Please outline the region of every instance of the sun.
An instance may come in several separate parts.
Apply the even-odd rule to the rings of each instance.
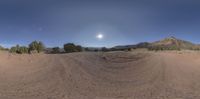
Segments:
[[[104,35],[100,33],[96,35],[96,38],[100,40],[104,38]]]

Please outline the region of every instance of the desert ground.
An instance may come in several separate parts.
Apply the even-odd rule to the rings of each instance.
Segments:
[[[18,55],[5,52],[0,52],[0,99],[200,99],[200,52],[184,51],[175,52],[177,51],[149,52],[136,52],[109,52],[105,53],[99,52],[89,52],[65,54],[35,54],[27,55],[29,54]]]

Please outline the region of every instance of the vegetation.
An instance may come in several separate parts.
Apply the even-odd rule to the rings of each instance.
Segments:
[[[100,50],[104,52],[110,51],[109,50],[109,49],[105,47],[104,47]]]
[[[3,48],[5,47],[0,46],[0,50],[6,51],[10,50],[7,48]]]
[[[196,45],[191,43],[187,41],[180,40],[173,37],[158,41],[152,43],[144,42],[134,45],[118,46],[111,48],[101,47],[103,48],[87,48],[89,47],[83,48],[82,46],[71,43],[64,44],[64,49],[57,47],[47,49],[46,50],[44,45],[42,42],[34,41],[30,43],[28,47],[24,46],[21,46],[17,45],[13,47],[9,50],[12,53],[16,53],[20,54],[27,53],[39,53],[45,50],[46,52],[49,51],[49,53],[58,53],[65,52],[67,53],[76,52],[89,51],[97,52],[100,51],[104,52],[113,51],[132,51],[132,49],[142,48],[146,48],[151,51],[155,51],[170,50],[178,50],[178,51],[182,49],[195,50],[200,50],[200,45]],[[0,46],[0,50],[6,50],[6,49]]]
[[[28,47],[16,45],[16,46],[11,48],[10,51],[12,53],[16,53],[21,54],[28,53],[29,50]]]
[[[29,48],[25,46],[21,46],[21,48],[20,46],[18,52],[19,54],[28,53],[29,52]]]
[[[5,49],[1,46],[0,45],[0,50],[4,50]]]
[[[43,51],[44,49],[45,48],[43,43],[39,41],[40,42],[36,41],[33,41],[33,42],[29,44],[29,52],[36,51],[39,53]]]
[[[56,47],[52,48],[52,53],[60,53],[60,48],[59,47]]]
[[[83,46],[72,44],[74,43],[66,43],[68,44],[64,44],[64,49],[66,53],[77,52],[81,52],[83,48],[81,47]]]
[[[176,50],[180,51],[182,49],[176,46],[152,46],[147,49],[153,51],[153,50],[156,51],[169,50]]]
[[[82,46],[78,45],[76,46],[77,52],[79,52],[83,51],[83,50]]]
[[[9,51],[12,53],[22,54],[27,53],[31,53],[32,51],[36,51],[38,53],[42,52],[44,50],[44,46],[42,42],[33,41],[30,45],[29,43],[29,47],[23,46],[18,45],[11,47]]]
[[[85,50],[83,51],[89,51],[91,50],[87,47],[83,49]]]
[[[151,44],[147,42],[143,42],[138,44],[137,43],[136,48],[148,48],[150,45]]]

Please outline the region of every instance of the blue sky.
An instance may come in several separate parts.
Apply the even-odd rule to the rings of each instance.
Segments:
[[[200,43],[200,15],[199,11],[200,7],[200,0],[0,0],[0,44],[4,46],[9,47],[18,44],[22,45],[26,45],[35,40],[39,40],[44,42],[47,47],[58,46],[62,47],[64,43],[70,42],[86,46],[100,47],[104,46],[109,47],[117,45],[134,44],[140,42],[148,41],[150,42],[165,38],[165,37],[174,36],[178,38],[187,40],[196,43]],[[101,40],[96,39],[96,35],[101,32],[105,38]]]

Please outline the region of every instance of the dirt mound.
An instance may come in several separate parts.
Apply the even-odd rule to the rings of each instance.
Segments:
[[[185,99],[199,99],[200,89],[199,79],[200,73],[200,60],[199,53],[167,53],[169,52],[161,53],[156,53],[150,52],[146,53],[112,52],[110,53],[75,53],[71,54],[49,55],[44,54],[24,55],[15,55],[7,53],[0,53],[0,99],[178,99],[176,98]]]

